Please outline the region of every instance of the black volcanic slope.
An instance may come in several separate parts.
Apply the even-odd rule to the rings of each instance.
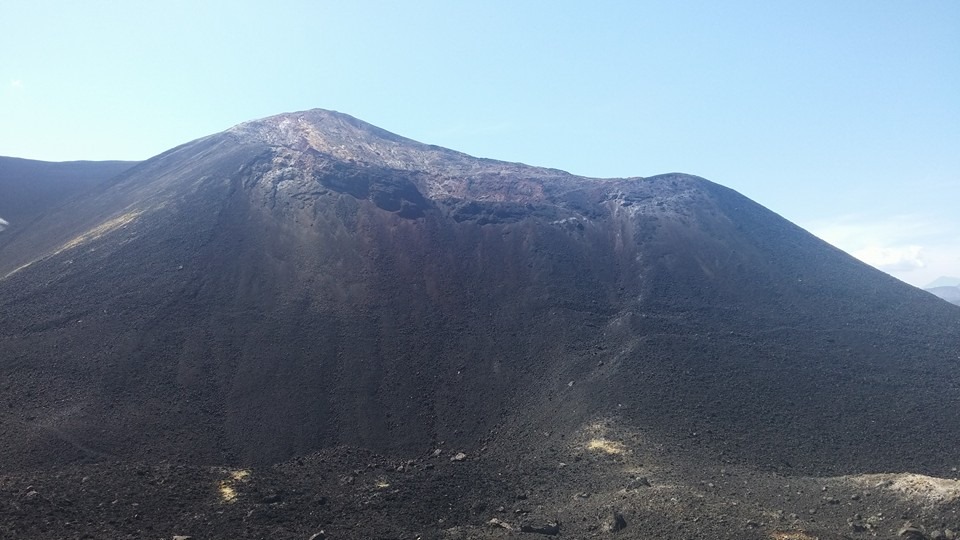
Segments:
[[[48,213],[69,212],[69,201],[73,198],[87,192],[133,166],[137,162],[113,161],[100,161],[48,162],[0,156],[0,220],[0,248],[4,259],[15,257],[13,251],[4,250],[5,245],[11,242],[24,231],[32,227],[33,223]]]
[[[25,226],[44,213],[60,206],[70,198],[87,191],[132,167],[137,162],[113,161],[99,161],[48,162],[0,156],[0,218],[13,223],[14,229],[21,225]]]
[[[364,449],[386,455],[419,456],[441,447],[508,463],[563,454],[562,448],[598,448],[617,455],[630,434],[665,452],[778,474],[813,475],[911,471],[942,475],[960,463],[960,309],[871,269],[733,191],[696,177],[676,173],[649,178],[586,179],[555,170],[482,159],[404,139],[342,114],[317,110],[254,121],[170,150],[90,189],[59,212],[49,212],[0,242],[0,473],[101,463],[179,463],[189,465],[264,465],[335,448]],[[451,493],[472,489],[461,477]]]

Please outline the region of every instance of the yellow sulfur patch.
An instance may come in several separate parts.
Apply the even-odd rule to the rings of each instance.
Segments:
[[[952,503],[960,499],[960,481],[952,479],[934,477],[912,473],[898,473],[896,474],[871,474],[848,477],[853,481],[865,487],[882,487],[890,493],[896,495],[903,500],[928,506],[934,506]]]
[[[603,452],[612,455],[618,455],[626,453],[626,448],[622,443],[602,438],[595,438],[588,441],[586,446],[587,450]]]
[[[243,470],[226,471],[227,478],[219,483],[217,487],[222,503],[232,503],[236,501],[238,496],[235,486],[239,483],[248,481],[251,474],[250,470],[241,469]]]
[[[225,482],[222,482],[219,486],[219,491],[222,502],[227,503],[232,503],[236,501],[237,495],[235,489],[229,485]]]

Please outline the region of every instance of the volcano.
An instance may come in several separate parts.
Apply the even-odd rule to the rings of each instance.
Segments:
[[[265,118],[191,142],[140,163],[101,165],[96,179],[13,220],[0,237],[0,476],[15,533],[26,537],[62,530],[25,502],[27,482],[77,496],[80,477],[101,479],[101,494],[124,487],[130,497],[168,482],[209,517],[192,524],[181,506],[156,506],[151,518],[110,519],[110,509],[86,508],[89,532],[117,535],[166,527],[205,537],[244,537],[289,527],[291,538],[324,528],[331,537],[474,537],[563,532],[609,534],[644,521],[644,538],[709,533],[730,538],[763,538],[851,522],[868,474],[897,473],[875,497],[902,514],[946,528],[941,513],[957,506],[958,487],[932,506],[894,497],[894,487],[915,477],[950,483],[960,461],[960,309],[866,266],[736,192],[692,175],[668,174],[646,178],[591,179],[547,168],[483,159],[405,139],[341,113],[313,110]],[[756,478],[756,494],[786,483],[851,491],[842,504],[795,495],[797,504],[826,506],[819,514],[762,509],[702,510],[704,521],[692,520],[693,501],[676,511],[622,502],[627,475],[637,488],[668,489],[637,472],[670,470],[676,486],[734,485],[720,480],[696,484],[712,466]],[[549,515],[551,507],[568,512],[577,491],[585,525]],[[905,524],[890,520],[862,530],[891,532]],[[745,500],[742,490],[731,488],[716,501]],[[193,476],[205,478],[201,487],[182,488]],[[308,488],[303,477],[327,478]],[[130,485],[137,474],[153,483]],[[246,521],[269,511],[267,522]]]

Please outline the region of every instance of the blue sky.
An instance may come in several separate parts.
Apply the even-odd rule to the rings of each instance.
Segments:
[[[0,13],[0,155],[49,160],[96,159],[144,159],[173,146],[253,118],[316,107],[339,110],[405,136],[481,156],[559,168],[587,176],[646,176],[676,171],[699,175],[737,190],[849,252],[919,287],[942,275],[960,275],[960,2],[954,1],[596,1],[356,1],[184,2],[5,0]]]

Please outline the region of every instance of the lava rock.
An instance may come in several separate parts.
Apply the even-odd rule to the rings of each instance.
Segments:
[[[602,527],[605,532],[619,532],[627,527],[627,523],[624,517],[620,511],[616,509],[610,509],[604,516],[602,520]]]
[[[651,486],[651,484],[647,477],[636,477],[630,480],[628,484],[626,489],[631,490],[635,490]]]
[[[532,533],[553,536],[560,534],[560,526],[559,522],[552,522],[540,526],[526,525],[522,525],[520,529],[521,533]]]
[[[921,529],[911,526],[907,526],[902,528],[898,532],[898,537],[907,540],[927,540],[927,536],[925,534]]]

